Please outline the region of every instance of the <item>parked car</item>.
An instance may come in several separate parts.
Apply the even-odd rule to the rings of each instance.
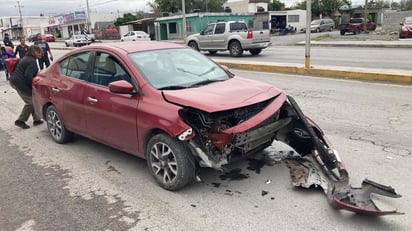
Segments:
[[[365,31],[364,30],[366,26],[366,30],[370,31],[374,31],[376,28],[376,23],[372,22],[367,19],[365,24],[364,19],[365,18],[351,18],[349,22],[341,24],[339,28],[340,29],[340,33],[341,35],[345,35],[345,33],[353,33],[354,35],[358,34],[363,31]]]
[[[412,16],[408,17],[403,18],[401,22],[400,21],[399,38],[411,38],[412,36]]]
[[[37,41],[37,36],[38,38],[39,33],[35,34],[33,34],[29,36],[27,40],[30,42],[34,42]]]
[[[91,44],[91,40],[88,40],[84,35],[78,34],[80,35],[72,35],[69,40],[65,40],[65,43],[66,47],[72,46],[76,47],[80,47],[82,46]]]
[[[269,29],[254,30],[248,29],[247,22],[243,21],[226,21],[210,23],[199,33],[193,34],[186,38],[187,45],[198,51],[207,51],[211,54],[214,54],[219,51],[224,51],[228,50],[231,56],[236,57],[241,57],[244,51],[249,51],[252,55],[256,55],[260,54],[262,50],[270,46],[271,46],[270,31]]]
[[[329,31],[333,31],[333,30],[335,26],[334,21],[331,19],[325,18],[323,19],[317,19],[312,21],[310,25],[311,31],[312,32],[318,32]]]
[[[46,42],[55,42],[55,40],[56,40],[54,35],[49,34],[45,34],[43,37]]]
[[[143,31],[129,31],[121,37],[121,41],[138,41],[147,40],[151,40],[150,35]]]

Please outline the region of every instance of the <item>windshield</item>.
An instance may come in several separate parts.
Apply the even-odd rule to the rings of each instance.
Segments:
[[[200,53],[190,48],[178,49],[170,49],[149,51],[145,52],[133,53],[129,55],[130,58],[134,64],[143,74],[145,78],[153,88],[164,90],[171,89],[180,89],[193,87],[197,87],[219,81],[227,80],[230,76],[222,68]]]
[[[410,18],[405,18],[405,22],[403,23],[408,24],[412,24],[412,17]]]

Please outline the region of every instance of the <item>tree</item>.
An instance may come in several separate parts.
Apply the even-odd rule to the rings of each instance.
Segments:
[[[312,14],[315,17],[320,17],[321,14],[323,16],[334,17],[335,12],[342,6],[345,5],[351,6],[351,1],[349,0],[312,0],[311,8]],[[298,9],[306,10],[306,0],[304,1],[299,3],[295,5],[295,8]]]
[[[193,12],[195,10],[199,10],[203,12],[223,12],[223,4],[227,1],[225,0],[185,0],[185,7],[186,11],[185,13]],[[160,11],[163,12],[176,13],[181,11],[182,7],[182,1],[180,0],[154,0],[154,3],[156,3]]]
[[[118,26],[126,24],[131,21],[135,21],[144,18],[144,12],[137,12],[136,15],[131,13],[126,13],[121,17],[117,18],[115,22],[114,21],[115,26]]]
[[[281,2],[278,0],[274,0],[268,4],[268,9],[271,11],[277,11],[284,10],[285,8],[285,4]]]

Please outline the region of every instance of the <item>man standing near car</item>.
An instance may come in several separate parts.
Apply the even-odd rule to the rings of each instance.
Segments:
[[[14,45],[11,40],[10,41],[9,35],[7,32],[4,37],[4,38],[3,42],[5,46],[10,47],[14,49]]]
[[[34,43],[34,45],[41,47],[43,51],[43,55],[39,60],[39,67],[41,71],[44,67],[45,64],[46,68],[50,66],[50,60],[53,60],[53,57],[48,43],[44,40],[40,34],[38,34],[37,39]]]

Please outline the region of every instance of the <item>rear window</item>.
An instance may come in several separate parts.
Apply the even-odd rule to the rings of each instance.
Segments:
[[[351,18],[350,23],[362,23],[362,19],[352,19]]]
[[[247,30],[247,27],[245,23],[231,23],[230,26],[230,30],[232,31],[236,31]]]

